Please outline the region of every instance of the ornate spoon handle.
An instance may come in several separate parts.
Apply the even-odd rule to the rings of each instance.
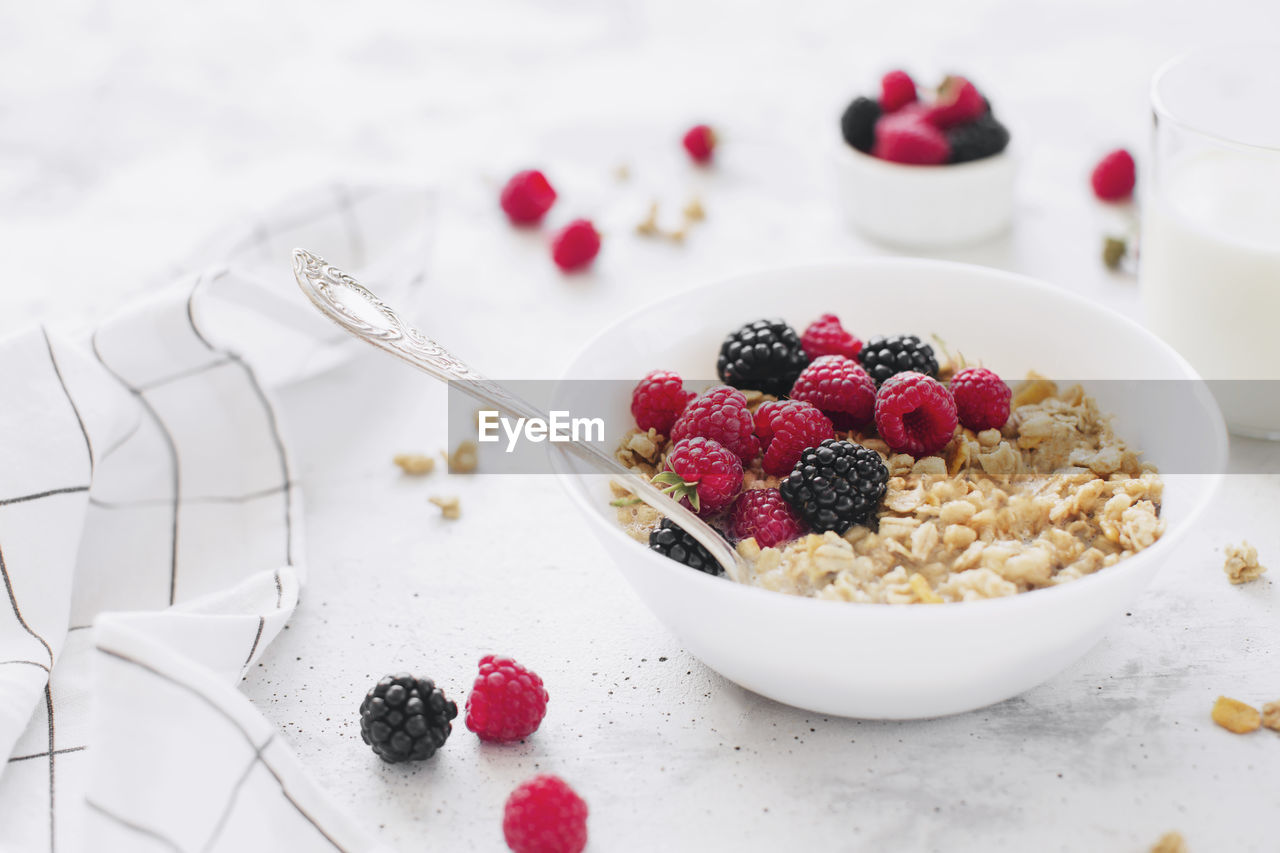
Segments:
[[[293,255],[295,277],[304,294],[320,312],[351,334],[444,382],[459,381],[459,388],[479,401],[512,416],[548,420],[548,414],[479,374],[451,353],[402,320],[397,312],[347,274],[307,250],[295,249]],[[625,487],[645,503],[667,516],[703,545],[731,579],[741,582],[745,579],[745,563],[718,533],[685,507],[665,495],[647,479],[585,441],[571,441],[551,445],[563,452],[568,452]]]

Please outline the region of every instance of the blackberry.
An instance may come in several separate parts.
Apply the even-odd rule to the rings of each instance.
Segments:
[[[949,163],[961,163],[986,158],[1002,152],[1007,146],[1010,140],[1009,131],[989,112],[975,120],[949,129],[946,133],[951,152]]]
[[[915,371],[937,379],[939,366],[932,347],[914,335],[895,335],[891,336],[877,336],[866,343],[860,353],[859,358],[864,368],[878,385],[893,375],[906,371]]]
[[[718,376],[727,384],[736,388],[755,390],[782,397],[788,394],[793,383],[808,362],[799,337],[794,329],[780,319],[763,319],[746,324],[728,336],[721,346],[717,364]]]
[[[779,490],[782,496],[816,533],[834,531],[841,535],[855,524],[865,523],[876,511],[886,492],[889,471],[877,452],[845,440],[827,439],[818,446],[804,451],[792,472],[780,483]]]
[[[706,549],[693,537],[669,519],[664,517],[657,528],[650,532],[649,543],[650,549],[680,563],[708,574],[717,575],[721,572],[721,568]]]
[[[429,759],[444,743],[451,732],[451,722],[458,714],[456,703],[448,700],[431,679],[419,679],[407,673],[384,676],[367,694],[360,706],[362,738],[380,758],[389,763]]]
[[[882,111],[878,101],[865,97],[857,97],[848,105],[841,118],[841,129],[844,140],[852,147],[864,153],[870,153],[874,145],[876,123],[880,117]]]

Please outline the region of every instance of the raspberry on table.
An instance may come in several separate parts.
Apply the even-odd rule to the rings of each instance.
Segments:
[[[957,372],[952,378],[949,385],[960,424],[969,429],[978,432],[988,429],[1002,429],[1010,414],[1012,392],[1008,385],[993,371],[979,367],[970,367]]]
[[[881,95],[879,104],[884,113],[891,113],[912,102],[917,101],[917,90],[914,82],[908,73],[899,69],[886,73],[881,79]]]
[[[1091,182],[1094,193],[1100,200],[1113,202],[1127,199],[1132,195],[1136,182],[1136,165],[1131,154],[1126,149],[1117,149],[1104,156],[1095,167],[1091,176]]]
[[[856,359],[863,345],[861,340],[844,329],[837,315],[828,313],[822,315],[807,327],[801,337],[801,344],[807,358],[812,360],[824,355],[840,355],[852,359]]]
[[[700,515],[713,515],[728,506],[742,488],[743,470],[739,457],[716,441],[701,437],[695,437],[675,442],[667,454],[664,470],[654,476],[653,483],[667,487],[663,491]]]
[[[361,737],[383,761],[391,763],[429,759],[444,744],[452,730],[451,722],[457,715],[457,707],[431,679],[419,679],[408,673],[384,676],[368,692],[360,706]]]
[[[950,163],[970,162],[999,154],[1007,147],[1010,140],[1010,134],[1006,127],[989,112],[974,120],[948,129],[946,134],[951,150]]]
[[[871,422],[874,412],[876,385],[867,372],[856,362],[842,355],[819,356],[801,373],[792,389],[791,399],[812,403],[829,418],[836,429],[847,430],[859,428]]]
[[[500,194],[500,203],[502,208],[512,222],[518,224],[530,224],[538,222],[552,206],[557,197],[556,192],[542,172],[535,170],[527,170],[516,173],[506,184]]]
[[[860,151],[869,154],[874,146],[876,123],[882,114],[882,109],[878,102],[870,98],[859,96],[850,103],[843,113],[841,119],[841,129],[842,135],[847,144]]]
[[[988,112],[988,103],[973,84],[964,77],[950,76],[945,79],[939,90],[937,99],[927,113],[929,121],[942,130],[976,120]]]
[[[650,532],[649,543],[650,549],[677,562],[708,574],[715,575],[721,574],[722,568],[715,560],[707,549],[690,534],[674,523],[671,519],[665,517],[659,522],[659,526]]]
[[[549,697],[540,677],[510,658],[487,654],[479,660],[479,671],[466,704],[465,726],[482,740],[490,742],[509,742],[524,739],[536,731],[545,715]]]
[[[762,464],[765,473],[776,476],[783,476],[790,471],[804,450],[816,446],[824,440],[835,437],[831,420],[811,403],[798,400],[768,401],[757,409],[755,417],[755,430],[764,448]]]
[[[878,121],[875,133],[876,139],[871,155],[888,161],[916,165],[939,165],[945,163],[950,155],[949,143],[943,132],[923,117],[912,114],[887,114]]]
[[[680,375],[672,371],[656,370],[649,372],[637,385],[632,393],[631,412],[638,428],[643,431],[654,429],[662,435],[669,435],[673,424],[690,400],[697,396],[693,392],[685,390]]]
[[[909,454],[916,458],[935,454],[948,444],[953,436],[958,422],[955,402],[947,388],[933,378],[911,370],[892,376],[881,385],[877,395],[875,410],[875,422],[878,434],[894,452]]]
[[[754,434],[753,416],[745,396],[735,388],[727,386],[715,386],[690,401],[672,424],[669,437],[673,443],[700,436],[717,442],[732,451],[746,464],[760,453],[760,442]]]
[[[705,124],[699,124],[688,130],[682,139],[682,144],[690,156],[696,163],[705,165],[712,160],[717,141],[716,135],[713,129]]]
[[[588,808],[584,800],[563,780],[551,774],[541,774],[522,783],[509,796],[504,806],[503,827],[504,838],[509,848],[516,853],[579,853],[586,847]]]
[[[601,244],[601,237],[591,222],[585,219],[578,219],[569,223],[554,236],[552,242],[552,256],[555,263],[561,270],[568,272],[583,268],[590,264],[598,254]]]
[[[829,439],[803,453],[792,471],[780,484],[779,493],[816,532],[834,531],[842,535],[855,524],[866,523],[875,513],[886,493],[889,472],[879,454],[870,449],[848,441]]]
[[[859,355],[862,366],[877,384],[881,384],[891,376],[904,371],[913,371],[936,377],[939,367],[933,348],[916,335],[875,336],[864,345]]]
[[[738,388],[755,390],[781,397],[787,393],[808,360],[796,331],[780,319],[762,319],[744,325],[726,337],[719,352],[717,364],[718,375],[726,384]]]
[[[782,497],[778,489],[748,489],[735,502],[729,516],[727,530],[731,539],[738,542],[753,537],[761,548],[774,547],[797,538],[807,533],[808,528],[804,521]]]

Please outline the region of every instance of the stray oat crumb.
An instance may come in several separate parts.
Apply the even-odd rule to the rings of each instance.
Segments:
[[[426,455],[413,453],[396,454],[393,458],[393,463],[400,467],[405,474],[416,476],[421,476],[431,473],[435,466],[435,458]]]
[[[1226,547],[1224,569],[1231,584],[1241,584],[1253,581],[1259,578],[1267,569],[1259,563],[1256,549],[1245,540],[1239,545],[1230,545]]]
[[[1258,729],[1261,723],[1261,716],[1257,709],[1240,701],[1223,696],[1219,696],[1213,707],[1211,714],[1213,721],[1222,727],[1236,734],[1243,734],[1252,732]]]
[[[446,519],[454,520],[460,518],[460,505],[459,498],[455,496],[432,496],[428,498],[430,503],[440,508],[442,517]]]
[[[695,195],[691,197],[689,201],[682,210],[686,222],[692,222],[701,221],[706,218],[706,212],[701,202],[699,197]]]
[[[1128,252],[1128,246],[1125,238],[1108,235],[1104,239],[1102,254],[1102,258],[1106,267],[1111,270],[1116,270],[1120,269]]]
[[[1181,833],[1176,831],[1171,831],[1164,834],[1151,848],[1150,853],[1189,853],[1189,849]]]
[[[1267,703],[1263,706],[1261,720],[1262,725],[1270,729],[1280,732],[1280,700]]]
[[[641,222],[637,224],[635,229],[637,233],[643,236],[658,236],[661,232],[657,222],[659,207],[658,201],[653,201],[650,205],[647,215]]]
[[[631,171],[629,165],[626,163],[620,163],[614,168],[613,173],[615,179],[620,183],[629,181],[631,175]]]
[[[478,464],[477,452],[479,447],[474,441],[464,440],[457,447],[453,453],[447,456],[448,465],[450,473],[465,474],[474,472]]]

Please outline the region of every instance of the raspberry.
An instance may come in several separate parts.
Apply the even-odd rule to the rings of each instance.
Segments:
[[[894,375],[883,383],[877,395],[875,409],[875,422],[878,433],[893,451],[908,454],[918,458],[936,453],[949,443],[957,425],[956,404],[947,388],[931,377],[912,371]]]
[[[795,400],[766,402],[758,408],[755,417],[755,429],[764,447],[763,468],[766,474],[782,476],[790,471],[804,450],[816,446],[824,440],[835,437],[831,420],[811,403]]]
[[[734,387],[756,390],[780,397],[788,393],[795,380],[808,361],[798,335],[789,325],[779,319],[763,319],[746,324],[727,336],[720,349],[717,365],[718,375],[725,383]]]
[[[429,759],[444,743],[453,729],[450,721],[457,716],[457,704],[446,699],[444,694],[431,679],[419,679],[407,673],[384,676],[369,690],[360,707],[361,737],[380,758],[389,763]]]
[[[639,429],[645,431],[653,429],[664,435],[669,435],[672,425],[685,407],[696,395],[684,389],[681,377],[676,372],[656,370],[646,375],[636,386],[632,394],[631,412]]]
[[[952,76],[945,79],[939,90],[937,100],[930,108],[927,114],[929,121],[937,127],[943,130],[978,119],[988,111],[988,106],[986,101],[971,82],[962,77]]]
[[[947,130],[946,135],[951,148],[950,163],[959,163],[982,159],[1002,152],[1008,145],[1010,138],[1009,131],[989,112],[977,119]]]
[[[1119,201],[1129,198],[1132,194],[1136,180],[1136,166],[1132,155],[1124,149],[1117,149],[1104,156],[1094,169],[1091,176],[1092,187],[1096,196],[1102,201]]]
[[[580,269],[588,265],[598,254],[601,243],[600,235],[589,220],[579,219],[571,222],[555,235],[552,242],[552,256],[555,263],[559,268],[566,272]]]
[[[741,489],[743,481],[743,468],[738,456],[716,441],[701,437],[695,437],[676,442],[667,455],[665,470],[654,476],[653,482],[668,487],[663,490],[700,515],[712,515],[729,505]]]
[[[737,389],[726,386],[715,386],[688,403],[671,427],[669,437],[673,443],[699,436],[716,441],[736,454],[745,463],[755,458],[760,452],[760,444],[754,433],[753,415],[748,407],[745,396]]]
[[[845,330],[836,314],[824,314],[808,326],[801,337],[801,341],[806,357],[811,360],[824,355],[841,355],[855,360],[862,347],[862,342],[855,336]]]
[[[516,853],[580,853],[586,845],[588,808],[584,800],[563,780],[553,775],[544,774],[533,777],[520,785],[509,795],[504,807],[503,830],[507,846]]]
[[[872,151],[873,156],[889,161],[917,165],[938,165],[946,162],[950,154],[947,139],[939,129],[921,117],[913,115],[886,115],[877,122],[875,144]]]
[[[834,531],[842,534],[855,524],[865,523],[877,509],[886,492],[889,472],[879,455],[873,450],[851,442],[832,439],[805,451],[790,474],[781,483],[779,489],[782,496],[816,532]]]
[[[465,725],[482,740],[490,742],[508,742],[524,739],[536,731],[545,715],[549,697],[540,677],[510,658],[487,655],[480,659],[479,670],[466,704]]]
[[[895,335],[873,337],[861,350],[859,357],[863,367],[878,385],[894,374],[910,370],[936,377],[938,372],[938,364],[932,347],[914,335]]]
[[[876,393],[876,385],[864,369],[851,359],[838,355],[820,356],[803,371],[792,388],[791,399],[812,403],[829,417],[836,429],[847,430],[858,428],[870,422],[873,418]]]
[[[703,545],[665,516],[660,522],[658,527],[651,531],[649,537],[649,548],[677,562],[708,574],[717,575],[723,570]]]
[[[520,171],[510,179],[504,187],[500,196],[500,204],[512,222],[519,224],[529,224],[538,222],[551,207],[556,199],[557,194],[544,175],[538,170]]]
[[[891,113],[912,102],[917,101],[917,91],[913,80],[905,71],[893,70],[884,75],[881,81],[881,89],[880,106],[885,113]]]
[[[707,164],[712,160],[717,141],[715,133],[708,125],[699,124],[687,131],[682,140],[682,144],[692,159],[699,164]]]
[[[785,502],[777,489],[750,489],[743,493],[734,504],[728,520],[728,534],[735,542],[754,537],[760,547],[773,547],[804,535],[807,531],[807,526],[789,504]]]
[[[992,428],[1001,429],[1007,421],[1010,413],[1011,390],[995,372],[984,368],[966,368],[956,373],[950,381],[950,390],[955,403],[959,423],[976,432]]]
[[[864,153],[870,153],[874,144],[876,123],[882,114],[880,103],[867,97],[857,97],[848,105],[841,118],[841,130],[843,138],[850,146]]]

